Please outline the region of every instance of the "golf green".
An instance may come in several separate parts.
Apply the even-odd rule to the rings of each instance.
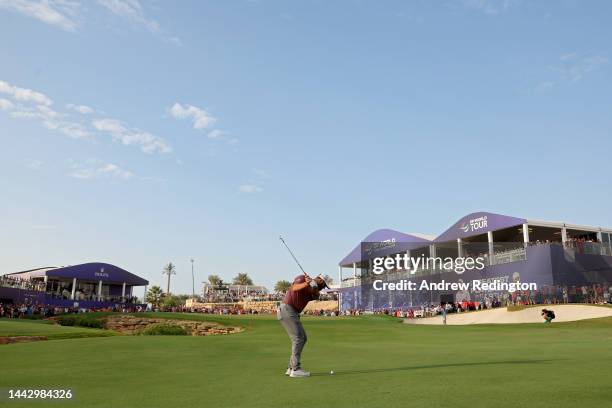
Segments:
[[[392,318],[379,316],[302,318],[309,337],[303,357],[303,367],[313,372],[311,378],[293,379],[284,375],[291,345],[280,324],[271,316],[218,316],[183,314],[154,314],[175,318],[214,320],[247,328],[242,333],[225,336],[196,337],[186,336],[120,336],[62,339],[0,346],[0,388],[71,388],[74,393],[74,400],[51,402],[0,401],[2,406],[149,407],[338,407],[599,407],[612,406],[612,318],[549,325],[423,326],[405,325]],[[71,330],[86,331],[95,329],[67,328],[28,322],[8,322],[4,319],[0,324],[0,336],[14,333],[40,335],[39,327],[50,335]],[[17,330],[15,325],[29,325],[27,329]]]

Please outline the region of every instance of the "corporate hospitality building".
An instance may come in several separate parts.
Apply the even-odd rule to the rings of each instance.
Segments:
[[[557,222],[534,220],[483,212],[477,212],[465,216],[437,237],[411,233],[403,233],[388,229],[377,230],[370,234],[339,262],[339,280],[340,308],[345,309],[358,308],[362,309],[401,308],[437,303],[441,301],[483,301],[489,297],[500,297],[517,296],[508,293],[453,291],[388,291],[380,292],[372,290],[372,283],[374,279],[396,282],[403,280],[441,282],[471,282],[475,280],[489,282],[527,282],[537,284],[539,290],[517,295],[532,297],[534,301],[585,301],[592,296],[609,299],[608,290],[612,283],[612,229]],[[484,268],[460,273],[438,268],[421,268],[417,270],[391,270],[379,275],[372,274],[372,259],[379,257],[391,257],[401,253],[413,257],[432,257],[453,258],[478,257],[484,262]]]
[[[47,267],[0,275],[0,303],[35,303],[61,307],[96,308],[103,308],[135,304],[134,287],[144,286],[146,291],[148,281],[117,266],[105,263],[87,263],[77,265],[58,267]]]

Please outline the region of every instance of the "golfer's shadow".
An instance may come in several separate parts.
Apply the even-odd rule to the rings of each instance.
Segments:
[[[334,372],[334,375],[348,375],[363,374],[382,373],[398,371],[405,371],[429,369],[456,367],[482,366],[491,365],[507,365],[530,364],[538,364],[562,360],[560,359],[540,359],[538,360],[509,360],[501,361],[479,362],[451,363],[420,365],[372,369],[354,370],[342,370]],[[328,376],[332,373],[314,372],[310,376]]]

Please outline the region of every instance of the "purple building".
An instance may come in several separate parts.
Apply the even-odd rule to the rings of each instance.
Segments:
[[[388,229],[377,230],[366,237],[339,262],[339,282],[340,304],[342,309],[358,308],[362,309],[401,308],[433,304],[443,301],[483,301],[488,296],[510,297],[514,295],[507,293],[461,293],[446,291],[377,292],[372,290],[372,284],[375,279],[381,279],[387,282],[409,281],[452,282],[490,282],[494,281],[511,282],[532,282],[538,284],[538,290],[530,292],[527,296],[534,296],[533,301],[590,301],[594,299],[608,301],[612,300],[612,229],[555,222],[527,219],[484,212],[478,212],[464,216],[437,237],[421,234],[400,232]],[[459,273],[435,267],[421,267],[415,270],[392,269],[378,275],[373,274],[373,259],[383,257],[393,257],[397,254],[406,254],[410,257],[454,259],[471,257],[482,259],[485,268]]]
[[[47,267],[7,274],[0,276],[0,302],[9,303],[28,301],[63,307],[96,308],[111,307],[118,305],[135,304],[134,287],[145,286],[145,294],[148,281],[121,268],[114,265],[103,263],[87,263],[78,265],[59,267]]]

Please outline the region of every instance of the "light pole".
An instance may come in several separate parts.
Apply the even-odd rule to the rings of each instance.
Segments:
[[[194,270],[194,260],[192,257],[191,262],[192,280],[192,295],[194,299],[195,297],[195,287]]]

